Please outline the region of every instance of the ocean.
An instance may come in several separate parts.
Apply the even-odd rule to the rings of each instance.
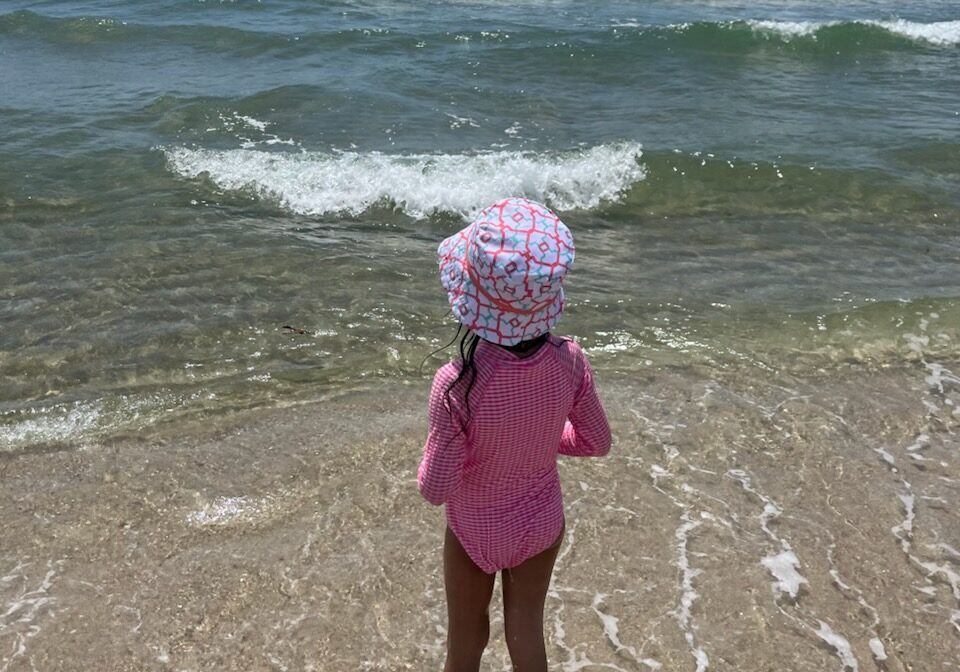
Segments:
[[[454,331],[434,270],[434,246],[483,206],[512,193],[548,202],[574,230],[579,253],[562,330],[580,339],[602,366],[623,368],[679,366],[813,367],[854,360],[878,364],[910,354],[908,336],[932,312],[943,335],[929,345],[955,354],[960,290],[960,17],[954,3],[612,2],[594,6],[565,2],[8,2],[0,15],[0,440],[4,450],[140,431],[154,424],[303,399],[377,378],[417,376],[421,359]]]
[[[437,276],[436,246],[487,204],[513,194],[549,203],[572,230],[578,251],[558,332],[578,339],[590,357],[613,423],[615,446],[608,460],[562,463],[569,530],[547,606],[548,650],[556,670],[956,670],[960,652],[960,460],[960,91],[960,9],[956,2],[663,0],[578,3],[561,0],[394,1],[4,0],[0,8],[0,492],[0,672],[33,669],[426,669],[440,664],[444,631],[439,515],[417,499],[413,478],[423,437],[428,383],[456,329]],[[509,669],[496,605],[493,649],[484,669]]]

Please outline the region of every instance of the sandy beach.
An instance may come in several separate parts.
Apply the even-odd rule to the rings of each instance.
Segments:
[[[568,529],[547,604],[548,653],[554,670],[952,670],[960,667],[960,467],[956,459],[960,384],[947,365],[919,361],[896,368],[844,367],[806,379],[686,370],[640,376],[598,372],[616,440],[608,459],[561,461]],[[440,565],[442,511],[421,501],[415,486],[427,385],[390,382],[318,403],[243,414],[203,428],[169,428],[142,439],[0,455],[0,484],[5,502],[0,532],[0,670],[427,670],[441,667],[445,617]],[[492,611],[494,631],[483,669],[509,670],[497,596]]]

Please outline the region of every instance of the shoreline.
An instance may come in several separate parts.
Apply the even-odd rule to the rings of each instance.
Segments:
[[[610,458],[560,461],[568,525],[545,611],[551,669],[792,669],[954,669],[960,657],[960,519],[951,505],[960,493],[960,465],[956,462],[959,386],[917,365],[891,369],[850,369],[800,380],[701,370],[639,376],[597,371],[616,440]],[[143,440],[121,440],[67,450],[0,455],[0,485],[7,501],[0,528],[0,669],[247,670],[427,669],[441,666],[445,617],[440,562],[442,511],[419,499],[414,476],[425,427],[426,380],[421,386],[390,383],[316,404],[252,411],[190,436],[172,429]],[[506,660],[498,595],[491,606],[492,636],[483,669],[502,669]]]

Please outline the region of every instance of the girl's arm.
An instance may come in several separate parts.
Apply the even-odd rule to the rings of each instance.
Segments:
[[[423,497],[433,504],[438,505],[445,503],[460,485],[464,463],[466,458],[466,436],[464,430],[445,406],[444,390],[457,378],[457,368],[449,365],[438,370],[433,382],[428,409],[429,429],[423,452],[423,457],[418,470],[418,486]]]
[[[607,455],[611,445],[611,434],[607,418],[594,383],[592,370],[583,352],[579,350],[578,354],[582,364],[582,375],[579,388],[576,393],[573,406],[568,415],[561,439],[559,454],[584,457]]]

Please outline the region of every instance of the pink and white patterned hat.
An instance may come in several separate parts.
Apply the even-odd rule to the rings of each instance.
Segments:
[[[460,322],[486,340],[508,346],[536,337],[551,330],[559,319],[564,306],[563,280],[573,264],[575,249],[570,231],[550,209],[539,203],[522,198],[509,198],[485,208],[470,225],[442,242],[438,249],[440,276],[454,314]]]

